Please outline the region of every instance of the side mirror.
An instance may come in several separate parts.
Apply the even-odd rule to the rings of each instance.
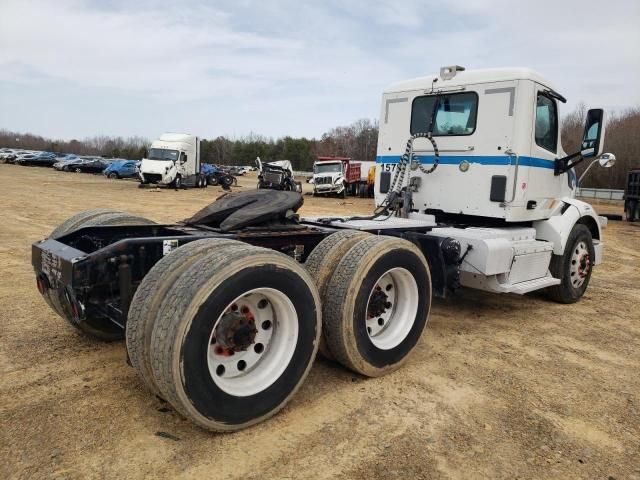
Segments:
[[[603,109],[590,109],[587,114],[581,148],[581,154],[583,158],[597,157],[603,150],[605,127],[605,113]]]
[[[614,154],[610,153],[603,153],[598,159],[599,164],[600,166],[605,168],[609,168],[614,166],[616,162],[616,158]]]

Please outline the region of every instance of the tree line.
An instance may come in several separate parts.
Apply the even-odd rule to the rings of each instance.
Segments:
[[[320,139],[296,138],[288,136],[276,139],[269,138],[252,133],[241,138],[231,138],[220,136],[213,139],[201,139],[201,158],[203,162],[221,165],[253,165],[257,156],[264,161],[287,159],[291,161],[295,171],[310,171],[317,156],[344,156],[359,160],[375,160],[378,132],[378,123],[367,119],[361,119],[348,126],[336,127],[324,134]],[[127,138],[100,136],[79,140],[66,141],[49,139],[28,133],[19,133],[0,129],[0,147],[18,148],[84,155],[97,155],[113,158],[142,159],[150,145],[150,140],[140,137],[131,137]]]
[[[201,157],[204,162],[222,165],[253,165],[257,156],[264,161],[287,159],[291,161],[295,171],[310,171],[317,156],[344,156],[359,160],[375,160],[379,127],[377,121],[362,119],[348,125],[334,128],[323,134],[320,139],[298,138],[287,136],[275,139],[252,133],[244,137],[232,138],[221,136],[211,139],[203,139],[201,143]],[[613,168],[605,169],[593,167],[583,181],[582,186],[601,188],[625,188],[628,169],[640,167],[640,107],[635,107],[610,115],[606,130],[605,151],[616,155],[617,163]],[[116,158],[141,159],[145,156],[150,143],[148,139],[140,137],[118,137],[98,136],[85,139],[68,141],[47,139],[37,135],[0,130],[0,146],[7,147],[101,156]],[[585,105],[579,104],[575,110],[563,118],[561,135],[564,151],[571,154],[579,149],[586,112]],[[586,161],[576,167],[578,178],[590,162]]]

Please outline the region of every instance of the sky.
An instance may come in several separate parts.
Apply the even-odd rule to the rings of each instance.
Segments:
[[[317,138],[331,128],[363,118],[378,118],[382,90],[392,82],[438,73],[440,66],[458,64],[470,69],[516,66],[531,67],[550,80],[568,100],[562,111],[567,114],[577,103],[617,110],[640,105],[640,0],[541,0],[522,2],[511,0],[317,0],[148,1],[144,0],[0,0],[0,128],[69,140],[98,135],[141,136],[152,139],[167,131],[191,133],[210,139],[220,135],[238,137],[253,133],[275,138],[287,135]]]

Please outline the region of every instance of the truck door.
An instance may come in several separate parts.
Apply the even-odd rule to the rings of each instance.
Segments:
[[[182,178],[185,179],[188,174],[187,168],[189,160],[187,153],[181,151],[178,164],[178,171]]]
[[[533,126],[531,134],[531,144],[530,157],[528,161],[528,183],[525,197],[528,202],[535,202],[536,207],[543,207],[544,199],[554,198],[559,194],[563,181],[566,182],[565,175],[554,176],[554,160],[558,158],[559,144],[559,133],[558,110],[556,99],[548,94],[546,87],[536,84],[534,99],[535,105],[533,112]]]

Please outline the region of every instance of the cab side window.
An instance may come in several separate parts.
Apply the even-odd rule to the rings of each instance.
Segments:
[[[554,100],[543,93],[539,92],[537,96],[535,127],[535,141],[537,145],[551,152],[556,153],[557,149],[558,125],[557,108]]]

